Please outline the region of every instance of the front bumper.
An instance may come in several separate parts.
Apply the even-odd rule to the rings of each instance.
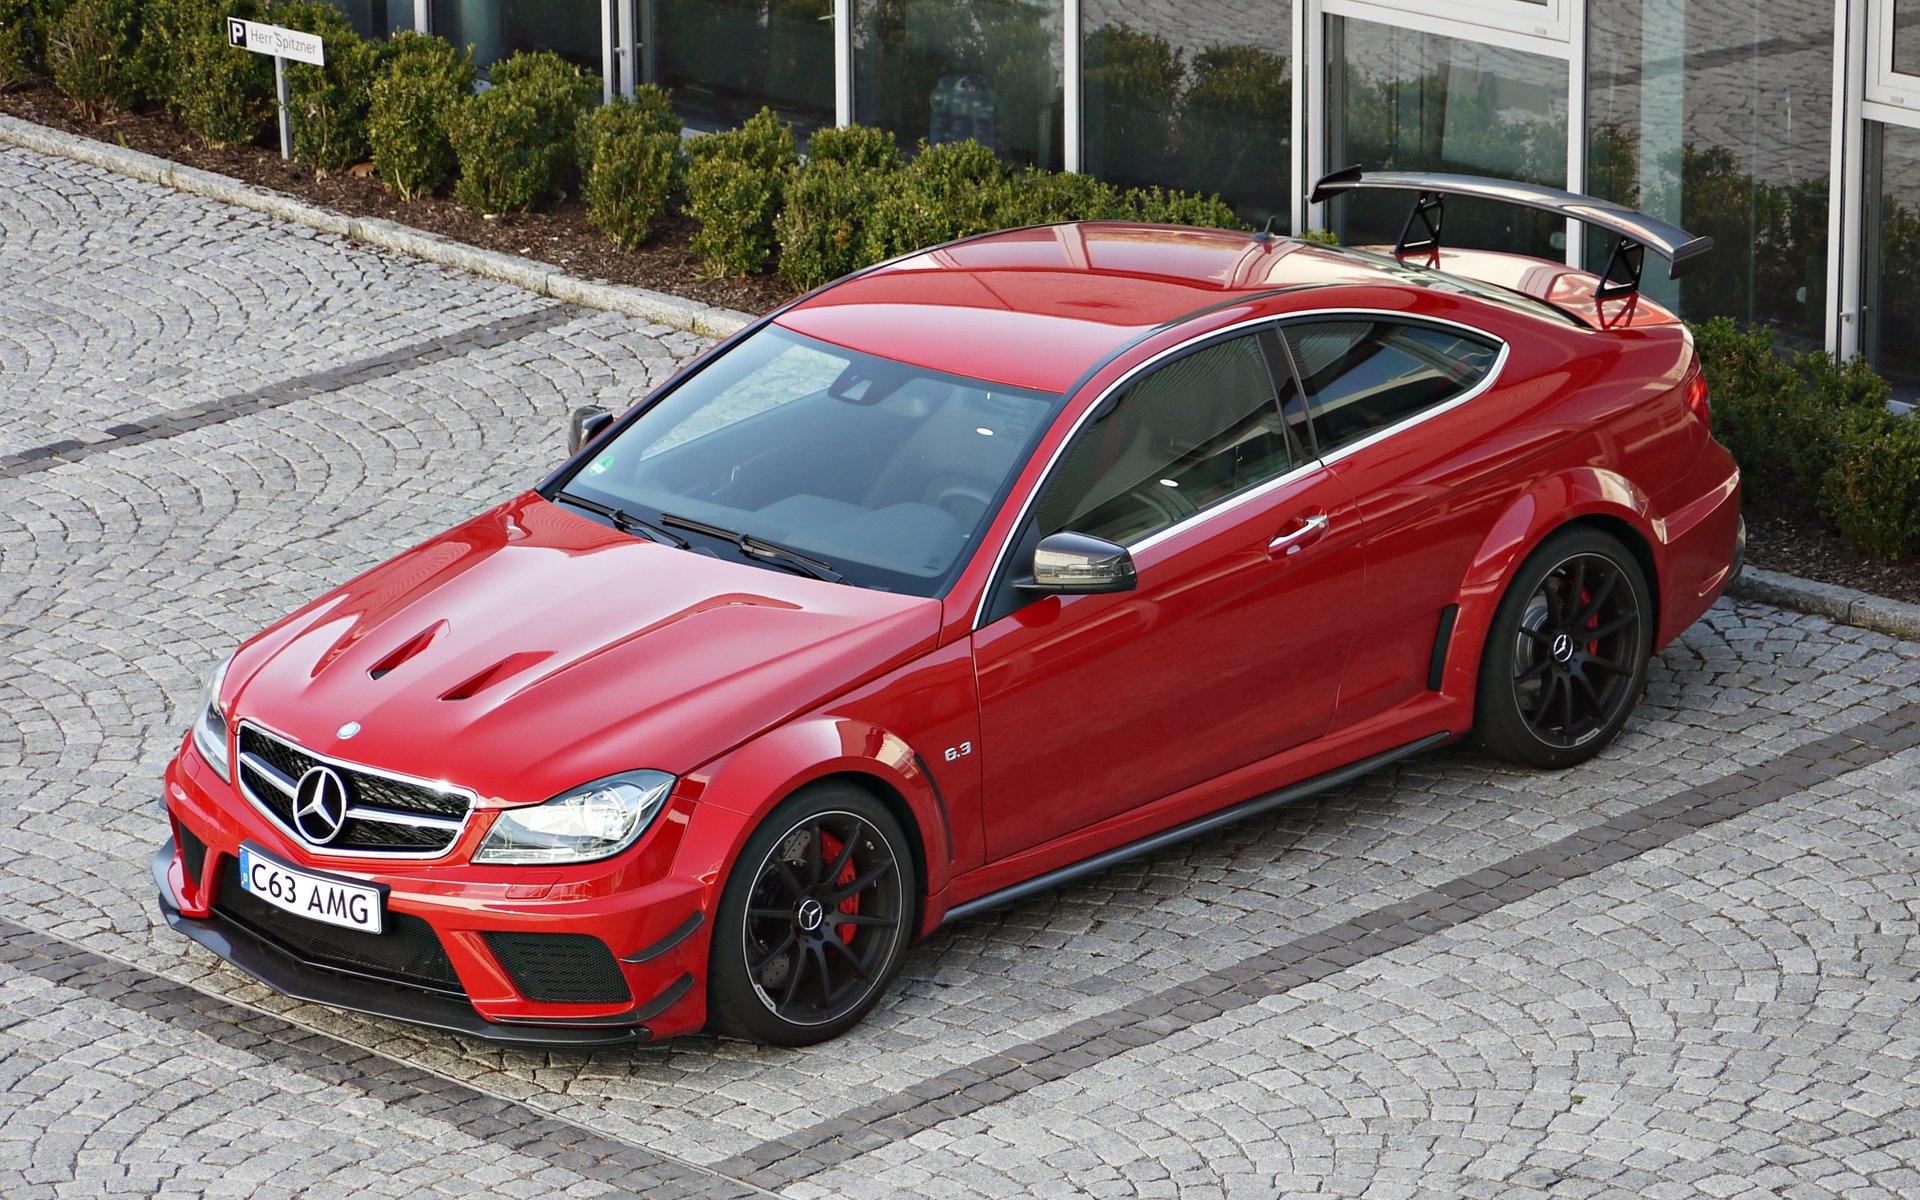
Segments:
[[[187,744],[166,769],[164,803],[175,836],[157,851],[152,865],[162,912],[170,925],[270,987],[299,998],[508,1044],[586,1048],[629,1044],[696,1031],[704,1024],[705,888],[671,872],[674,850],[686,832],[686,812],[669,815],[626,862],[583,865],[583,869],[524,870],[367,859],[344,864],[313,858],[233,791]],[[356,878],[386,889],[389,922],[403,938],[347,933],[360,943],[346,946],[326,927],[267,908],[238,887],[236,855],[247,842],[298,867]],[[553,957],[562,942],[595,955],[584,975],[579,960]]]
[[[170,837],[153,855],[152,866],[158,890],[159,908],[169,925],[274,990],[296,998],[496,1042],[533,1047],[568,1047],[587,1049],[641,1043],[654,1037],[646,1025],[570,1027],[497,1023],[481,1017],[472,1005],[454,998],[334,971],[304,962],[289,951],[218,915],[197,919],[184,916],[175,902],[169,874],[177,860],[176,845]],[[658,1013],[635,1013],[636,1019],[649,1019]]]

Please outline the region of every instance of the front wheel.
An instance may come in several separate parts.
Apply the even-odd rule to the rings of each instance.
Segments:
[[[1644,685],[1651,650],[1653,607],[1645,576],[1636,559],[1618,540],[1593,528],[1571,527],[1552,534],[1523,564],[1495,612],[1486,643],[1476,698],[1475,731],[1481,743],[1496,756],[1534,767],[1563,768],[1588,760],[1613,739],[1624,724]]]
[[[898,968],[909,938],[917,884],[906,840],[897,821],[873,795],[851,785],[826,784],[804,789],[786,801],[749,838],[724,889],[713,935],[709,980],[709,1019],[716,1031],[768,1044],[794,1046],[826,1041],[853,1027],[878,1000]]]

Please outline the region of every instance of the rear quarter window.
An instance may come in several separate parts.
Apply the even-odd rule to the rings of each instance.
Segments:
[[[1301,381],[1303,399],[1322,455],[1405,421],[1457,397],[1480,384],[1492,368],[1499,351],[1498,343],[1457,330],[1374,318],[1353,318],[1289,324],[1282,331]]]

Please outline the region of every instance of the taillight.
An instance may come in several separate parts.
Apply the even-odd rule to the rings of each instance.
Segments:
[[[1696,366],[1686,385],[1686,405],[1702,422],[1710,427],[1711,423],[1711,411],[1707,384],[1703,375]]]

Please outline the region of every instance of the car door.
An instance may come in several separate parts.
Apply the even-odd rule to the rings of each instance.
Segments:
[[[1525,451],[1510,426],[1511,415],[1466,404],[1498,378],[1507,350],[1496,338],[1456,323],[1419,320],[1385,313],[1339,313],[1287,321],[1279,327],[1302,389],[1288,400],[1296,425],[1304,412],[1321,461],[1358,497],[1365,528],[1367,639],[1356,645],[1346,669],[1335,725],[1345,728],[1426,694],[1435,663],[1447,652],[1435,643],[1452,634],[1450,610],[1474,554],[1500,511],[1516,496],[1519,484],[1500,464]]]
[[[1128,546],[1137,572],[1136,587],[1122,593],[1019,599],[1003,588],[973,635],[981,708],[982,775],[988,859],[1019,852],[1313,739],[1326,731],[1358,615],[1362,581],[1357,511],[1343,484],[1310,457],[1283,415],[1282,399],[1294,389],[1276,334],[1243,331],[1157,363],[1121,386],[1092,410],[1055,462],[1031,506],[1008,568],[1024,573],[1039,538],[1062,530],[1092,535]]]

